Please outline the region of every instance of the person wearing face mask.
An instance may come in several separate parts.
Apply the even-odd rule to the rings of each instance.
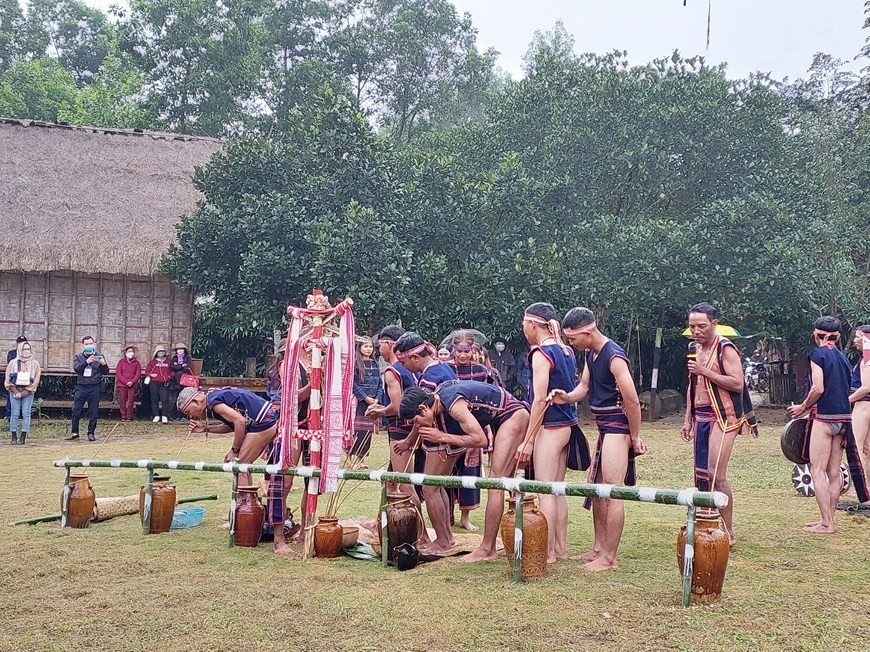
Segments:
[[[121,421],[132,421],[135,396],[138,388],[138,383],[142,373],[141,365],[137,358],[137,349],[133,346],[129,346],[125,349],[124,358],[119,361],[116,367],[116,385],[121,417]]]
[[[23,342],[27,342],[26,336],[22,335],[16,339],[16,346],[8,351],[7,356],[7,364],[17,358],[18,351],[18,346]],[[8,421],[10,419],[11,411],[11,403],[7,400],[5,408],[5,416]]]
[[[170,386],[173,376],[168,355],[166,349],[163,345],[158,345],[155,349],[154,356],[146,367],[146,376],[149,380],[149,387],[153,419],[153,423],[168,423],[170,392]]]
[[[88,424],[87,435],[89,441],[95,441],[95,431],[97,425],[102,376],[109,374],[109,366],[104,356],[97,351],[94,338],[87,336],[82,339],[82,353],[75,355],[73,367],[77,377],[72,410],[71,433],[65,440],[71,441],[79,439],[79,426],[82,413],[86,402],[88,406]]]
[[[4,384],[8,394],[8,404],[11,410],[10,415],[10,424],[11,444],[24,444],[31,425],[31,407],[40,381],[41,369],[39,362],[33,357],[31,345],[25,341],[18,344],[16,357],[7,364]],[[19,435],[19,424],[21,429]]]
[[[187,420],[177,411],[176,404],[178,395],[182,388],[181,382],[181,377],[186,374],[190,374],[191,357],[188,351],[186,344],[179,342],[174,345],[172,354],[170,360],[170,367],[173,373],[173,379],[170,385],[170,409],[172,413],[170,417],[171,421],[182,421]]]
[[[493,366],[497,371],[505,387],[512,387],[516,379],[516,369],[517,365],[516,360],[512,354],[506,349],[506,341],[501,338],[495,338],[493,348],[488,351],[490,360]]]

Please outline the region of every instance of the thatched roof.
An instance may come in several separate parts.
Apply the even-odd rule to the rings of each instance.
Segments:
[[[0,270],[31,271],[72,271],[150,276],[175,236],[174,228],[180,217],[193,209],[199,196],[191,182],[194,167],[204,165],[221,146],[218,140],[171,134],[80,127],[0,118]]]

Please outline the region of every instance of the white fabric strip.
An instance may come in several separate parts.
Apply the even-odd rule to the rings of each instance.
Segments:
[[[685,488],[687,489],[680,490],[677,497],[677,503],[681,505],[688,506],[692,505],[695,492],[695,489],[691,488]]]
[[[474,489],[476,486],[476,482],[477,478],[472,476],[461,476],[462,486],[465,489]]]
[[[91,460],[89,459],[84,459],[86,460],[82,460],[81,465],[84,467],[89,467],[91,463]]]
[[[372,481],[380,482],[385,471],[383,469],[379,469],[370,472],[369,476]]]
[[[567,482],[553,482],[552,485],[552,494],[559,496],[566,496]]]
[[[200,471],[204,470],[205,462],[199,461],[201,462],[197,462],[194,464],[194,468],[196,471]]]
[[[426,474],[420,473],[414,473],[409,475],[409,479],[412,484],[418,485],[422,485]]]
[[[114,468],[120,468],[121,464],[121,460],[120,459],[110,460],[110,466]]]
[[[247,463],[240,463],[238,466],[238,471],[241,473],[248,473],[251,465]]]
[[[280,464],[269,464],[265,466],[265,472],[271,475],[279,474],[280,470]]]
[[[597,487],[597,493],[600,498],[609,498],[612,490],[614,486],[613,484],[598,484]]]
[[[169,461],[166,465],[170,468],[168,469],[174,470],[178,468],[179,461]]]
[[[147,468],[147,465],[149,460],[145,459],[143,459],[137,461],[137,466],[140,468]]]
[[[655,488],[647,487],[638,487],[637,489],[639,500],[646,502],[654,502],[657,493]]]
[[[314,467],[305,466],[297,467],[297,472],[300,477],[311,478],[313,477]]]
[[[502,478],[502,485],[505,491],[516,491],[519,485],[519,480],[515,478]]]
[[[234,463],[230,462],[231,463],[224,463],[222,466],[223,471],[226,472],[232,472],[233,470]]]

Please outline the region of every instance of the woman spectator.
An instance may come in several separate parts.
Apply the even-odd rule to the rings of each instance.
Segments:
[[[365,416],[366,409],[375,403],[381,391],[381,379],[379,366],[374,358],[374,346],[371,338],[365,337],[360,339],[357,346],[356,369],[353,392],[358,402],[356,410],[355,425],[355,439],[349,454],[363,458],[368,455],[371,445],[371,437],[379,428],[379,419]]]
[[[179,342],[174,345],[174,353],[171,357],[170,362],[170,367],[173,374],[173,378],[170,385],[170,407],[172,421],[182,421],[186,420],[183,416],[179,414],[176,408],[176,403],[178,395],[182,388],[181,381],[182,376],[190,373],[191,357],[187,349],[186,344]]]
[[[166,348],[162,345],[158,345],[155,350],[154,356],[145,369],[148,380],[153,418],[153,423],[168,423],[170,392],[170,386],[173,376]]]
[[[8,392],[8,401],[11,408],[10,415],[10,424],[11,444],[24,444],[31,425],[31,410],[35,393],[39,385],[41,373],[40,363],[33,357],[31,346],[29,342],[25,341],[18,344],[16,357],[7,364],[4,385]],[[19,419],[21,423],[21,431],[18,435]]]
[[[125,350],[123,358],[116,365],[116,386],[121,417],[121,421],[133,421],[134,400],[138,389],[138,385],[142,372],[141,365],[137,358],[137,348],[129,345]]]

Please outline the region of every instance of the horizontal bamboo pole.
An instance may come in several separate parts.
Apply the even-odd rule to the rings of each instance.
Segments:
[[[53,514],[39,517],[29,518],[15,521],[10,525],[16,525],[35,524],[45,522],[50,522],[60,520],[62,516],[61,514]],[[211,494],[207,495],[178,499],[175,504],[181,504],[218,499],[218,494]]]
[[[602,484],[535,481],[512,478],[482,478],[467,476],[439,476],[390,472],[382,470],[364,471],[355,471],[340,469],[337,477],[352,480],[382,482],[392,482],[400,484],[429,485],[447,488],[471,488],[516,491],[527,493],[590,497],[696,507],[721,508],[728,504],[728,497],[722,492],[702,492],[692,488],[679,490],[648,487],[636,487]],[[234,473],[263,473],[288,475],[308,478],[320,476],[320,469],[313,467],[292,467],[282,471],[279,465],[138,460],[63,460],[54,460],[53,465],[62,468],[124,468],[157,469]]]

